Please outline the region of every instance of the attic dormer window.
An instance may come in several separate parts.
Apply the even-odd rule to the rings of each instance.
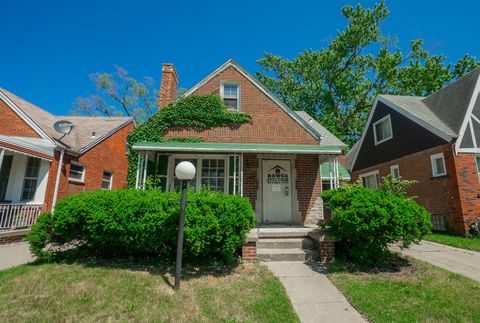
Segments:
[[[230,110],[240,111],[240,89],[239,84],[232,83],[228,82],[225,82],[221,84],[221,96],[223,99],[225,104],[228,108]]]
[[[374,133],[375,145],[377,145],[386,141],[392,138],[393,137],[392,130],[390,115],[388,115],[374,123],[373,126]]]

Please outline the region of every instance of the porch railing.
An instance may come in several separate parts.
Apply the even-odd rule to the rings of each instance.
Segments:
[[[43,204],[16,204],[0,204],[0,232],[4,231],[20,229],[27,229],[31,227],[36,221],[42,210]]]

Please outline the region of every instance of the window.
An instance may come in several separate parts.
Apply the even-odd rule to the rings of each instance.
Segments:
[[[83,182],[84,181],[84,177],[85,169],[83,165],[77,163],[71,162],[70,166],[70,170],[69,179],[75,181],[79,181]]]
[[[373,128],[374,129],[375,145],[377,145],[386,141],[392,138],[393,137],[391,123],[390,115],[387,115],[387,116],[374,123]]]
[[[393,165],[390,167],[391,173],[391,174],[394,178],[398,178],[400,177],[399,166],[397,165]]]
[[[112,186],[112,173],[107,171],[105,171],[103,172],[102,183],[102,189],[106,190],[110,190]]]
[[[168,172],[168,168],[169,156],[167,155],[163,155],[157,154],[156,157],[155,166],[156,164],[155,170],[155,174],[156,184],[160,187],[162,191],[166,191],[167,189]]]
[[[240,92],[239,86],[238,84],[226,83],[222,83],[221,90],[221,95],[226,106],[231,110],[239,110]]]
[[[436,177],[446,175],[446,171],[444,158],[443,153],[439,153],[431,156],[432,172],[434,177]]]
[[[239,156],[230,156],[229,159],[229,171],[228,182],[229,180],[228,187],[228,193],[230,194],[234,194],[236,195],[240,193],[240,179],[239,181],[240,173],[240,160]]]
[[[34,199],[37,187],[40,165],[40,159],[32,157],[28,157],[24,180],[22,192],[22,201],[30,201]]]
[[[225,184],[225,159],[202,159],[201,181],[201,185],[207,188],[212,191],[220,192],[224,192]]]
[[[380,183],[379,173],[378,171],[374,171],[369,173],[367,173],[359,176],[361,177],[363,186],[370,189],[377,189],[378,187],[379,181]]]
[[[13,160],[13,155],[8,155],[10,156],[4,156],[0,172],[0,202],[5,201],[6,193],[8,185],[10,174],[12,164]]]

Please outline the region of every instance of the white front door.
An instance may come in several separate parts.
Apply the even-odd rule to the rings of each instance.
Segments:
[[[263,219],[264,223],[292,223],[292,196],[291,173],[291,164],[290,160],[263,160]]]

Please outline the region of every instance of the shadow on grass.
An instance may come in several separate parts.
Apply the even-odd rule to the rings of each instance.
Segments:
[[[47,263],[68,264],[74,264],[83,266],[87,268],[97,268],[108,269],[125,270],[137,272],[145,272],[151,275],[157,275],[161,276],[165,283],[173,288],[174,280],[175,263],[171,261],[156,257],[148,257],[150,256],[131,258],[112,258],[93,255],[91,250],[79,247],[70,249],[57,253],[52,258],[41,258],[28,264],[28,266],[39,266]],[[226,264],[219,262],[213,262],[209,263],[201,262],[189,262],[184,259],[182,267],[182,275],[181,279],[185,281],[199,278],[203,276],[213,276],[218,277],[230,275],[238,268],[239,264],[238,260],[231,264]]]
[[[344,257],[340,257],[328,264],[328,273],[366,273],[370,274],[381,273],[390,273],[413,272],[417,271],[417,267],[408,259],[403,257],[397,253],[390,253],[378,261],[373,265],[367,265],[353,261]]]

